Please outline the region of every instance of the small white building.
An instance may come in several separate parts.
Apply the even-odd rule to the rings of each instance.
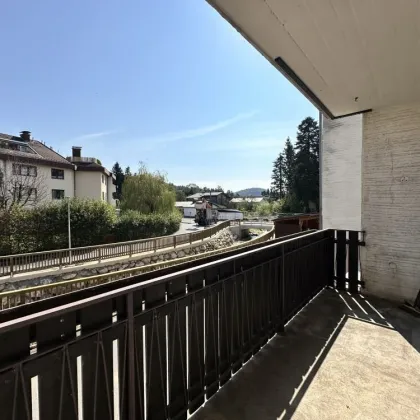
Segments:
[[[243,214],[241,211],[234,209],[218,209],[218,220],[243,220]]]
[[[188,217],[193,218],[196,216],[196,209],[194,203],[193,203],[189,201],[180,201],[182,202],[177,202],[175,203],[175,207],[180,210],[183,214],[184,217]]]

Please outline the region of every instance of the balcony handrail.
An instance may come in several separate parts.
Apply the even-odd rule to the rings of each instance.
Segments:
[[[356,284],[356,278],[350,276],[357,266],[359,241],[354,233],[349,236],[349,243],[345,244],[346,234],[337,234],[336,244],[333,230],[321,230],[285,240],[274,240],[256,249],[249,250],[143,281],[137,282],[45,309],[29,311],[24,315],[0,323],[0,393],[5,401],[12,401],[3,407],[2,416],[6,419],[30,417],[31,410],[47,420],[66,417],[77,418],[81,412],[90,418],[112,418],[113,412],[128,420],[142,419],[144,412],[148,418],[185,418],[197,410],[222,387],[277,333],[282,333],[287,323],[326,286],[334,286],[336,268],[338,286],[343,279],[339,276],[346,264],[344,249],[348,249],[349,284]]]
[[[13,275],[18,273],[41,270],[49,268],[60,267],[73,263],[77,263],[95,261],[100,261],[106,259],[136,254],[144,252],[155,252],[160,249],[173,247],[206,239],[210,237],[229,226],[229,221],[223,221],[218,224],[197,232],[186,233],[177,235],[163,236],[151,238],[120,242],[71,248],[40,251],[31,253],[13,254],[4,256],[0,256],[0,276]],[[107,250],[107,252],[100,252],[103,250]],[[53,258],[48,261],[48,257]]]

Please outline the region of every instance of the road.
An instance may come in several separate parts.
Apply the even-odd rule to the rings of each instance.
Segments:
[[[193,233],[198,231],[203,230],[207,227],[200,226],[198,226],[195,222],[193,218],[183,218],[181,223],[180,225],[180,229],[172,235],[178,235],[188,233]],[[213,226],[215,225],[210,225],[209,227]]]

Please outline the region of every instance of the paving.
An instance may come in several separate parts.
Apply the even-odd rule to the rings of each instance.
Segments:
[[[385,301],[326,289],[289,323],[284,336],[276,336],[255,356],[200,410],[192,416],[190,420],[281,420],[285,419],[304,420],[348,420],[352,419],[367,420],[420,420],[420,320],[401,310],[395,304]]]

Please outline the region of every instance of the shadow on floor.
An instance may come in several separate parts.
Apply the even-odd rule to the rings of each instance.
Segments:
[[[359,295],[353,296],[346,292],[338,292],[334,290],[324,290],[297,315],[288,325],[284,336],[276,336],[252,359],[210,400],[191,419],[196,420],[249,420],[253,419],[264,420],[289,419],[294,418],[305,419],[348,418],[335,413],[331,418],[326,406],[324,414],[300,413],[295,417],[296,410],[343,328],[351,320],[358,320],[386,330],[394,335],[396,329],[418,352],[420,348],[420,320],[395,307],[391,303],[381,300],[372,300]],[[334,394],[334,380],[330,391]]]

